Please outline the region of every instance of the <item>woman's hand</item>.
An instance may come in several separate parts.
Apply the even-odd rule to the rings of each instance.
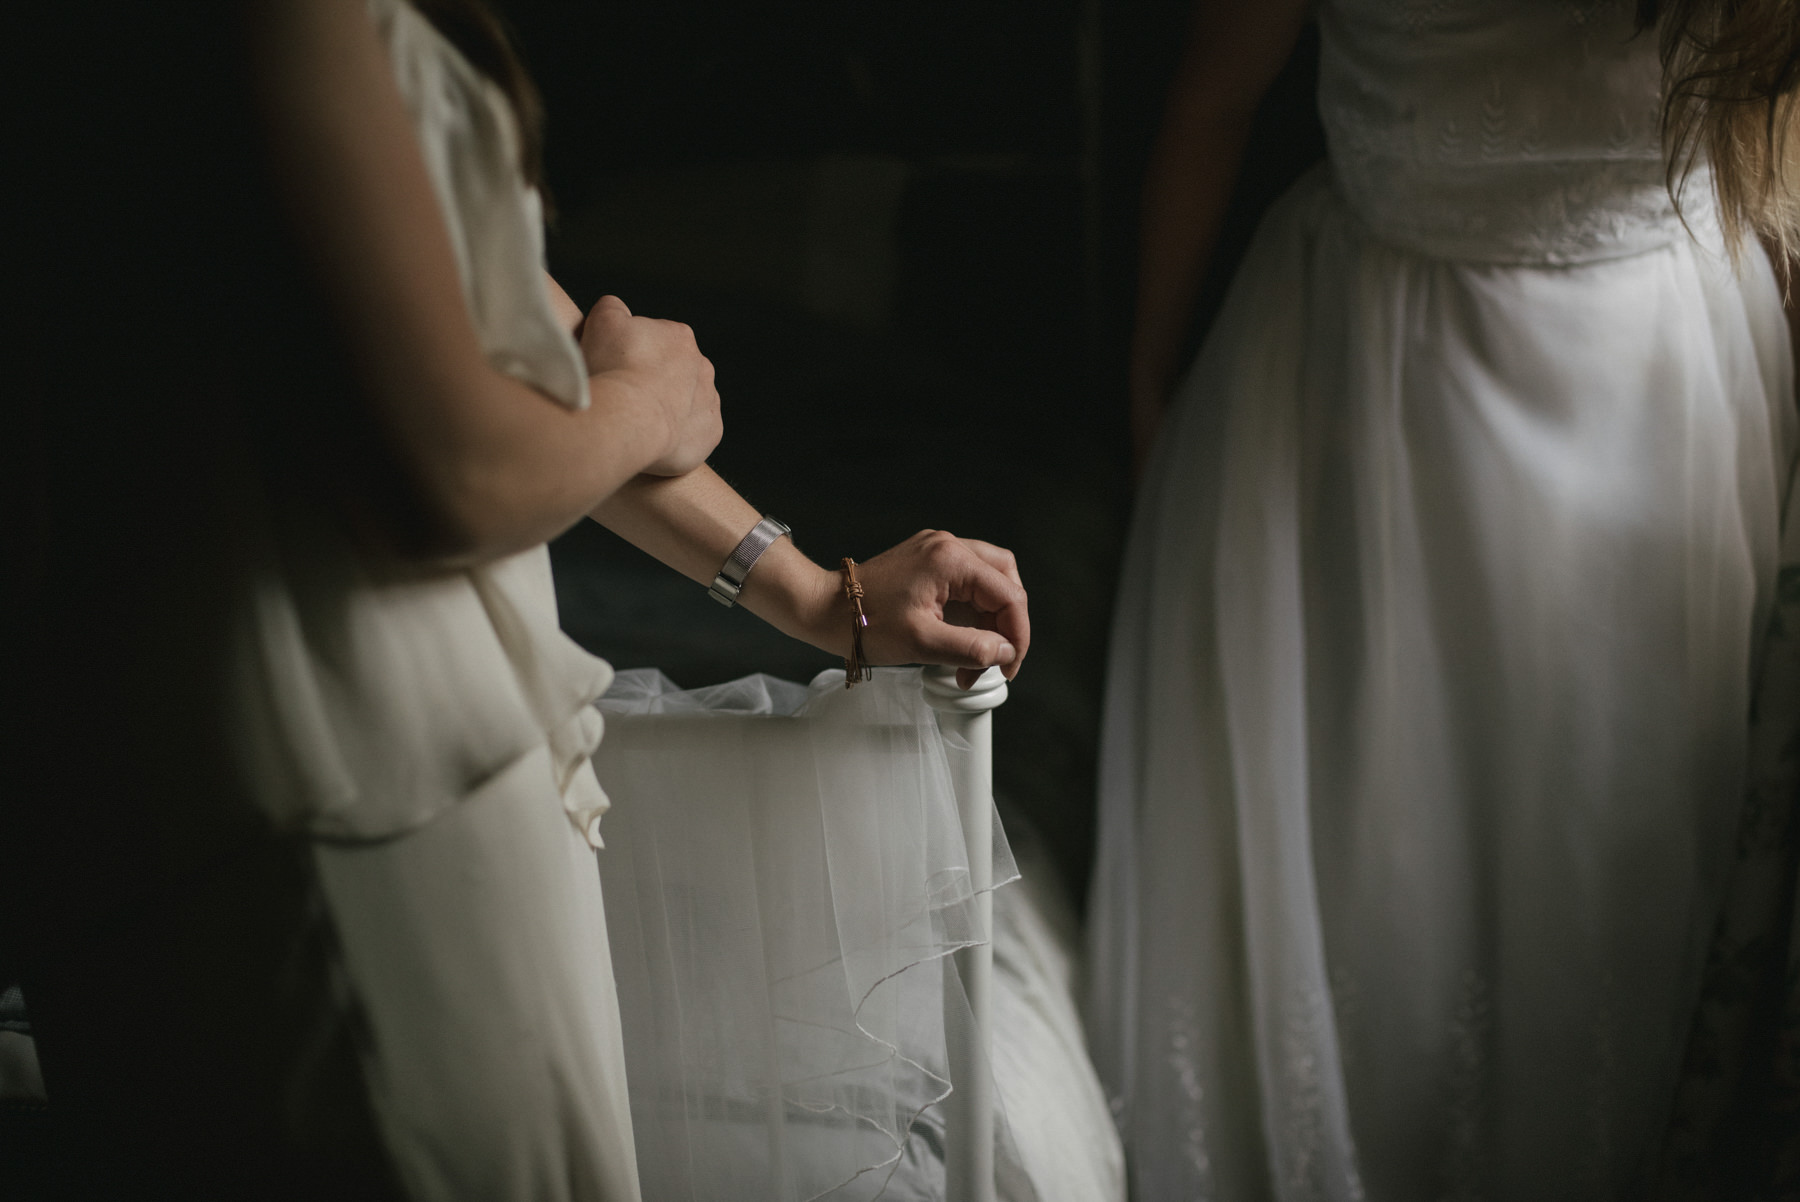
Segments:
[[[876,665],[919,663],[957,666],[959,686],[969,688],[986,668],[998,665],[1009,680],[1016,676],[1031,642],[1027,598],[1012,554],[1001,547],[928,529],[856,567],[869,623],[863,634],[867,661]],[[842,656],[849,650],[852,610],[842,591],[842,573],[826,568],[807,626],[807,641]]]
[[[610,295],[603,297],[589,312],[579,331],[581,347],[591,378],[625,385],[660,413],[669,433],[663,453],[643,471],[655,476],[680,476],[703,464],[722,437],[721,401],[714,385],[714,365],[698,350],[691,328],[681,323],[633,316],[622,300]]]
[[[360,385],[355,391],[384,443],[384,478],[362,481],[371,531],[394,555],[438,568],[489,562],[544,543],[647,470],[681,470],[701,461],[720,435],[710,369],[685,330],[635,320],[614,300],[584,334],[590,359],[598,356],[605,374],[592,380],[592,405],[576,412],[490,364],[464,296],[450,232],[386,48],[363,0],[270,0],[249,7],[244,24],[258,110],[276,190]]]
[[[1012,553],[987,543],[928,529],[857,567],[869,624],[864,633],[864,651],[871,664],[923,663],[957,666],[959,683],[966,689],[989,666],[999,665],[1009,679],[1016,675],[1031,642],[1027,600]],[[710,583],[727,555],[761,515],[708,468],[702,467],[676,478],[637,477],[591,514],[596,520],[703,586]],[[746,578],[737,602],[786,634],[842,657],[850,651],[852,610],[837,569],[818,566],[787,537],[769,546]]]

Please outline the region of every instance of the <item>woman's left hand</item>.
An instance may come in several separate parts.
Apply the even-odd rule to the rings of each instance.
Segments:
[[[1027,597],[1012,553],[980,540],[963,539],[943,531],[926,530],[856,567],[869,623],[864,632],[864,651],[871,665],[919,663],[956,666],[959,686],[968,689],[986,668],[998,665],[1009,680],[1015,677],[1029,648],[1030,632]],[[811,642],[840,654],[848,651],[851,608],[841,589],[842,573],[828,570],[824,586],[835,593],[822,602]]]

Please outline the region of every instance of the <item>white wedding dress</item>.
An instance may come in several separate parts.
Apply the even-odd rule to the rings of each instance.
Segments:
[[[1135,1195],[1147,1199],[1605,1199],[1629,1197],[1654,1160],[1733,843],[1757,641],[1770,601],[1794,444],[1790,351],[1773,273],[1753,244],[1735,268],[1719,238],[1703,173],[1684,192],[1686,227],[1667,196],[1658,130],[1659,59],[1626,0],[1324,0],[1320,101],[1331,157],[1267,216],[1221,316],[1172,406],[1138,503],[1114,628],[1103,741],[1100,853],[1090,915],[1090,1031],[1126,1139]]]

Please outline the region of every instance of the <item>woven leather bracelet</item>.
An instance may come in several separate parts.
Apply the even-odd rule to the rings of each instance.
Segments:
[[[864,609],[864,590],[855,573],[856,564],[853,559],[846,557],[841,560],[841,571],[843,575],[843,590],[853,607],[850,655],[845,658],[845,688],[870,680],[873,673],[865,660],[863,633],[869,622]]]

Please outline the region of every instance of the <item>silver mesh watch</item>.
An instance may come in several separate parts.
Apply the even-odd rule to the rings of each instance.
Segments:
[[[747,575],[766,549],[779,538],[791,533],[791,528],[766,514],[730,554],[713,581],[708,591],[711,598],[728,607],[734,606]]]

